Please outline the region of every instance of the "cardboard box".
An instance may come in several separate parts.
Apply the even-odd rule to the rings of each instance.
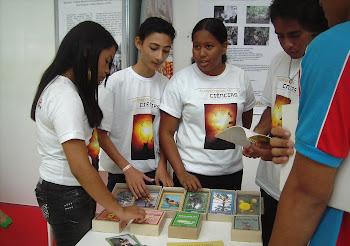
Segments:
[[[164,211],[150,210],[146,210],[146,217],[145,221],[141,223],[136,223],[134,220],[130,225],[130,233],[132,234],[150,236],[159,236],[163,228],[166,221],[166,212]]]
[[[150,194],[150,197],[146,198],[142,198],[136,199],[134,205],[142,208],[148,210],[156,210],[158,207],[162,194],[162,188],[161,186],[153,185],[147,185],[148,190]]]
[[[196,240],[198,239],[202,224],[202,216],[199,214],[181,212],[177,212],[179,213],[176,213],[169,226],[168,231],[168,237],[171,238],[192,239]]]
[[[92,221],[92,230],[95,231],[109,233],[121,233],[124,228],[126,227],[127,223],[127,221],[121,220],[115,215],[107,210],[103,210],[102,212],[95,217]]]
[[[261,216],[243,215],[235,215],[233,220],[231,232],[231,241],[253,242],[261,242],[262,240],[261,220]]]
[[[262,213],[262,202],[261,195],[260,191],[245,191],[237,190],[236,195],[236,204],[235,215],[253,215],[260,216]]]
[[[159,200],[158,210],[164,211],[168,212],[166,214],[167,218],[173,218],[178,211],[179,213],[182,209],[186,193],[186,190],[182,187],[163,187],[162,191],[162,195],[160,201]]]
[[[235,205],[236,191],[232,190],[216,189],[212,189],[211,191],[211,195],[210,204],[207,216],[207,220],[210,221],[228,222],[232,222],[233,220],[233,215],[235,211]]]
[[[197,213],[201,214],[203,220],[207,220],[207,214],[209,210],[211,194],[211,190],[207,188],[202,188],[200,191],[194,192],[187,191],[186,194],[182,210],[184,212],[193,213]]]

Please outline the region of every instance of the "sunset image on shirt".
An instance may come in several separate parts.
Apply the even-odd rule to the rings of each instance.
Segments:
[[[204,146],[205,149],[214,149],[218,150],[229,149],[234,149],[235,145],[224,140],[218,139],[215,136],[215,135],[232,126],[236,125],[237,107],[236,102],[231,104],[204,104],[205,112],[205,126],[206,134]]]
[[[134,115],[133,124],[133,128],[131,146],[131,160],[140,160],[155,159],[154,149],[153,128],[153,121],[155,116],[148,114],[140,114]]]
[[[281,126],[282,126],[282,105],[286,105],[291,103],[291,100],[288,98],[280,95],[276,95],[275,107],[273,112],[272,123],[272,127]]]

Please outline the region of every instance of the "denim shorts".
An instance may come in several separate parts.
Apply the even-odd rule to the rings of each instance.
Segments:
[[[58,246],[65,246],[76,245],[80,240],[92,227],[92,220],[95,214],[96,206],[95,202],[81,186],[65,186],[56,184],[40,179],[35,190],[38,203],[43,215],[47,222],[51,225],[56,244]]]

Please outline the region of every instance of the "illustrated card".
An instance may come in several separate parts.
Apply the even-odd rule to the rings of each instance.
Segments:
[[[234,205],[234,193],[227,192],[223,191],[212,190],[211,204],[210,209],[210,213],[229,214],[233,215]]]
[[[164,192],[162,196],[161,202],[159,208],[165,210],[171,210],[180,211],[184,198],[184,193],[165,192]]]
[[[259,196],[245,195],[239,195],[241,196],[237,196],[237,203],[236,214],[243,214],[256,215],[260,215],[260,198]]]
[[[145,198],[141,198],[137,199],[135,205],[139,207],[146,208],[150,208],[154,209],[156,205],[157,200],[159,193],[160,192],[150,192],[149,195],[150,193],[149,197]]]
[[[115,246],[127,245],[128,246],[135,246],[140,245],[140,243],[136,238],[135,236],[128,234],[124,234],[126,235],[120,235],[113,237],[106,238],[107,241],[110,245]]]
[[[103,211],[103,212],[98,215],[98,217],[96,217],[96,220],[101,220],[114,221],[118,222],[120,221],[119,217],[118,217],[114,214],[106,210]]]
[[[128,189],[117,189],[115,195],[116,198],[121,206],[131,206],[133,196],[130,190]]]
[[[206,213],[207,209],[208,202],[209,198],[209,193],[207,192],[187,192],[186,195],[183,211],[189,212]]]
[[[139,223],[134,220],[133,223],[142,224],[158,225],[161,219],[164,214],[164,212],[162,211],[158,211],[146,210],[145,220],[144,221]]]
[[[174,218],[172,222],[171,226],[186,227],[192,227],[194,228],[198,226],[198,224],[201,215],[199,214],[181,213],[177,213]]]
[[[259,231],[260,229],[259,217],[257,216],[235,216],[234,221],[234,229],[244,230]]]

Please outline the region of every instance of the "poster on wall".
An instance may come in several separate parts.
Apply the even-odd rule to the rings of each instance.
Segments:
[[[154,16],[156,16],[164,19],[171,23],[173,22],[172,0],[147,0],[146,5],[146,18]],[[169,79],[172,77],[173,73],[173,49],[171,49],[169,56],[159,69],[160,74],[161,73]]]
[[[204,18],[213,17],[222,20],[227,29],[228,37],[227,62],[243,69],[249,74],[257,102],[259,100],[263,91],[270,63],[273,57],[282,50],[269,17],[268,9],[272,0],[200,0],[199,5],[199,20]],[[254,109],[254,114],[261,114],[265,107],[259,103]]]
[[[62,40],[69,31],[72,28],[79,23],[88,20],[94,21],[100,24],[110,32],[116,41],[119,47],[113,61],[111,69],[111,73],[121,69],[121,57],[122,27],[123,23],[122,18],[122,0],[84,0],[86,1],[78,0],[55,0],[55,14],[56,36],[56,49],[57,49]]]

